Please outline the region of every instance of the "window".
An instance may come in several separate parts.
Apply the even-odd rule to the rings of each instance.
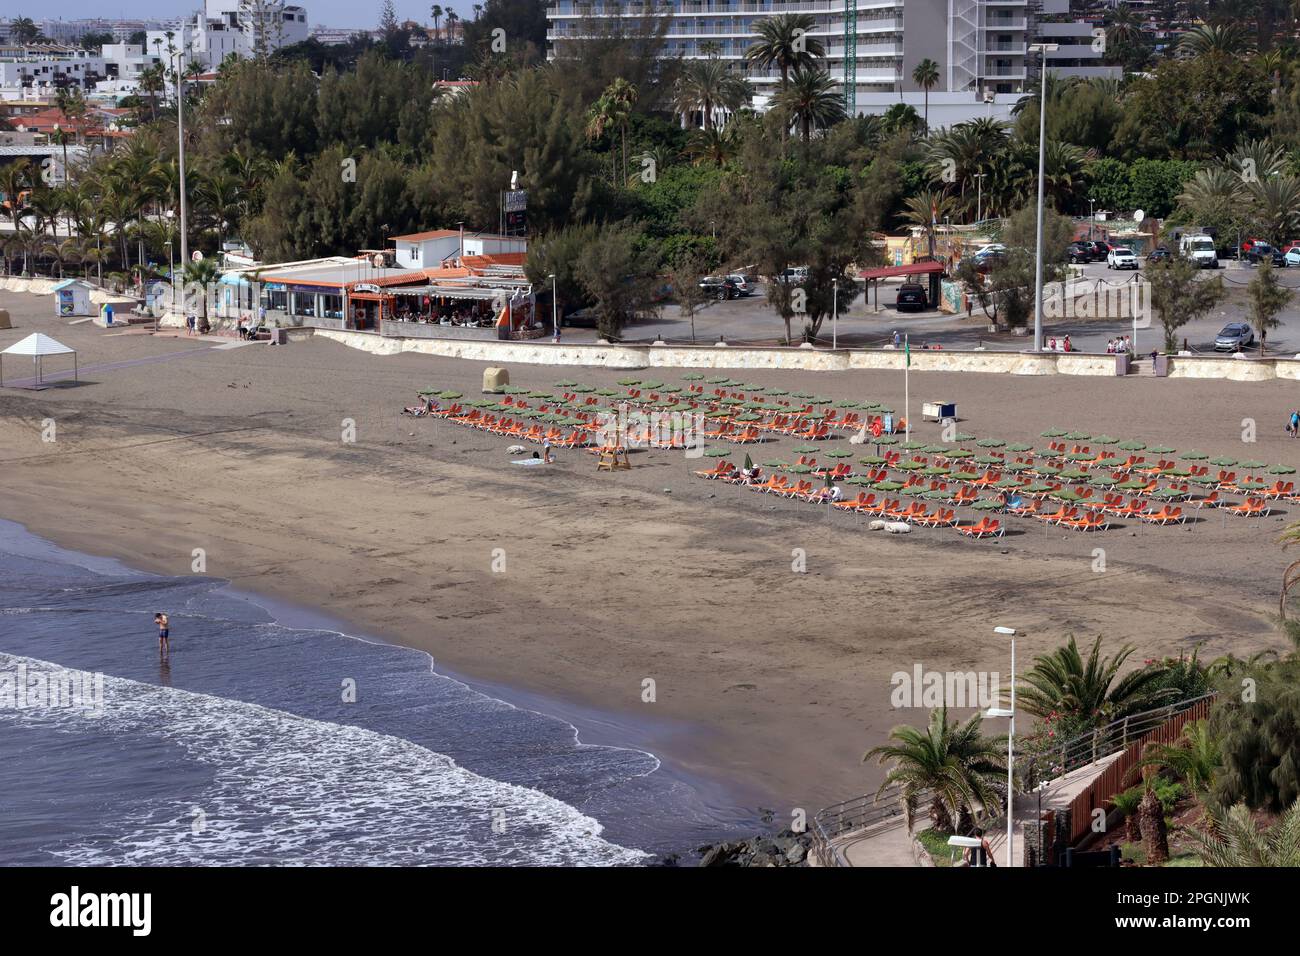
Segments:
[[[282,311],[287,311],[287,293],[282,290],[271,290],[267,292],[267,307],[269,310]]]
[[[323,314],[324,317],[335,318],[339,319],[343,318],[343,297],[340,295],[322,295],[321,299]]]

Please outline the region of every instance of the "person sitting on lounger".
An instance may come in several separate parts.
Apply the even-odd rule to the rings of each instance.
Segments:
[[[832,485],[827,493],[831,501],[836,502],[840,501],[843,497],[843,491],[839,485]]]

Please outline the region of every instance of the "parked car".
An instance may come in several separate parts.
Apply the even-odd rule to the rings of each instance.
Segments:
[[[1008,258],[1006,247],[1000,244],[994,244],[984,247],[974,253],[971,258],[978,273],[985,274],[998,265],[1005,263]]]
[[[733,282],[739,295],[745,296],[752,295],[756,290],[756,282],[752,277],[739,273],[728,274],[725,278]]]
[[[1216,351],[1238,351],[1250,345],[1253,341],[1253,330],[1248,323],[1230,323],[1224,327],[1215,339],[1214,347]]]
[[[784,269],[781,274],[776,278],[778,282],[784,284],[796,284],[807,281],[809,274],[808,267],[793,267]]]
[[[1160,246],[1147,255],[1146,259],[1148,263],[1156,263],[1164,261],[1169,261],[1172,257],[1170,251],[1165,246]]]
[[[1253,264],[1258,264],[1263,261],[1269,261],[1276,267],[1284,267],[1288,264],[1285,256],[1278,250],[1266,243],[1256,242],[1246,254],[1246,260]]]
[[[922,285],[913,283],[905,283],[899,287],[896,299],[896,306],[899,311],[922,311],[928,308],[928,299],[926,291]]]
[[[1093,249],[1090,242],[1075,242],[1070,244],[1067,250],[1068,261],[1072,264],[1081,264],[1093,261]]]
[[[721,301],[737,298],[741,294],[738,290],[735,282],[729,277],[707,276],[700,280],[699,287],[708,295]]]
[[[1104,240],[1084,240],[1083,244],[1090,246],[1093,261],[1105,261],[1112,247],[1110,243]]]
[[[1112,248],[1107,258],[1107,269],[1129,269],[1138,270],[1139,262],[1132,250],[1125,247]]]
[[[1284,260],[1287,266],[1300,266],[1300,246],[1295,246],[1284,254]]]

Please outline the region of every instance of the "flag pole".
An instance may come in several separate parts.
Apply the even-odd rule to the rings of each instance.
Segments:
[[[905,334],[904,338],[905,352],[905,411],[904,415],[905,425],[905,442],[910,442],[910,428],[911,424],[910,411],[910,348],[909,337]]]

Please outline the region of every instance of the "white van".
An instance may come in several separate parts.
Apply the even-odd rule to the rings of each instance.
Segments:
[[[1182,235],[1179,242],[1179,251],[1180,255],[1194,262],[1201,268],[1218,269],[1219,265],[1213,237],[1202,234]]]

